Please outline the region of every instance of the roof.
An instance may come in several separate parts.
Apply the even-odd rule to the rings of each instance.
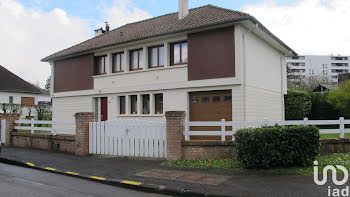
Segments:
[[[190,10],[188,15],[184,19],[178,20],[178,13],[173,13],[125,25],[106,33],[88,40],[76,45],[53,54],[40,60],[43,61],[50,61],[80,54],[80,53],[87,52],[107,47],[115,46],[116,45],[135,41],[159,36],[193,30],[205,27],[241,21],[248,20],[252,21],[254,23],[259,23],[259,27],[286,48],[290,51],[297,55],[294,51],[275,36],[271,32],[252,16],[246,13],[218,7],[211,5],[206,5],[206,6],[195,8]]]
[[[33,85],[29,83],[24,80],[0,65],[0,92],[15,92],[22,93],[41,94],[42,92],[40,90]]]
[[[327,84],[320,84],[318,87],[322,86],[323,87],[329,90],[330,90],[336,89],[336,86]],[[316,87],[316,89],[317,89],[317,88]]]

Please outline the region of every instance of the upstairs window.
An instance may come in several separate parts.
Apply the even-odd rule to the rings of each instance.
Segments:
[[[161,46],[150,47],[149,50],[149,67],[152,68],[159,67],[163,67],[164,65],[164,46],[163,45]]]
[[[95,75],[101,75],[106,74],[106,62],[107,56],[101,56],[99,57],[95,57]]]
[[[111,72],[115,73],[122,72],[124,71],[125,60],[124,53],[116,53],[118,54],[113,54],[113,71]]]
[[[163,114],[163,94],[155,94],[155,113],[158,114]]]
[[[171,44],[171,64],[172,66],[177,65],[186,64],[188,61],[188,45],[187,41],[182,42],[176,43]]]
[[[143,49],[137,49],[139,50],[134,50],[130,52],[130,69],[131,71],[135,70],[139,70],[143,69]]]

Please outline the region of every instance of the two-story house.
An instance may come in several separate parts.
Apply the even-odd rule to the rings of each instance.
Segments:
[[[53,120],[72,120],[75,113],[80,112],[95,112],[97,120],[107,120],[123,118],[134,119],[142,119],[158,121],[163,120],[165,111],[186,111],[187,119],[193,121],[213,121],[222,119],[238,121],[251,120],[262,120],[266,118],[272,120],[284,120],[284,94],[286,94],[287,77],[285,57],[297,55],[294,51],[275,36],[256,19],[248,14],[240,12],[209,5],[188,10],[188,0],[180,0],[179,12],[165,15],[125,25],[113,30],[96,30],[98,36],[44,58],[42,61],[51,63],[52,69]]]

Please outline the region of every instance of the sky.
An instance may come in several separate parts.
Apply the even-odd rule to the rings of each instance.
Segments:
[[[39,84],[43,87],[47,78],[51,73],[49,64],[39,61],[44,57],[93,37],[93,30],[104,26],[104,22],[108,21],[113,29],[129,23],[178,11],[178,0],[0,0],[0,64],[29,82]],[[350,17],[350,0],[344,0],[189,0],[189,7],[193,8],[209,4],[249,13],[255,17],[261,22],[273,33],[299,54],[308,55],[326,55],[335,54],[350,55],[350,27],[348,21]]]

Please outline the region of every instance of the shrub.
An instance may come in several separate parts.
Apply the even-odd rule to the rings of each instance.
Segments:
[[[309,115],[307,115],[308,118],[312,120],[330,120],[339,119],[340,115],[338,110],[334,109],[332,105],[330,105],[327,101],[328,92],[324,92],[326,93],[312,93],[311,96],[311,100],[312,104],[311,111]]]
[[[245,168],[262,168],[264,169],[276,167],[297,166],[306,166],[312,164],[319,151],[319,129],[314,126],[272,126],[266,127],[241,129],[237,131],[235,135],[237,158]]]
[[[307,116],[310,113],[311,109],[311,97],[309,92],[303,90],[293,89],[288,89],[288,93],[285,97],[285,118],[288,120],[300,120]]]
[[[327,101],[336,109],[340,111],[340,114],[346,118],[350,118],[350,81],[347,81],[340,84],[337,89],[333,90],[330,91],[327,97]]]

